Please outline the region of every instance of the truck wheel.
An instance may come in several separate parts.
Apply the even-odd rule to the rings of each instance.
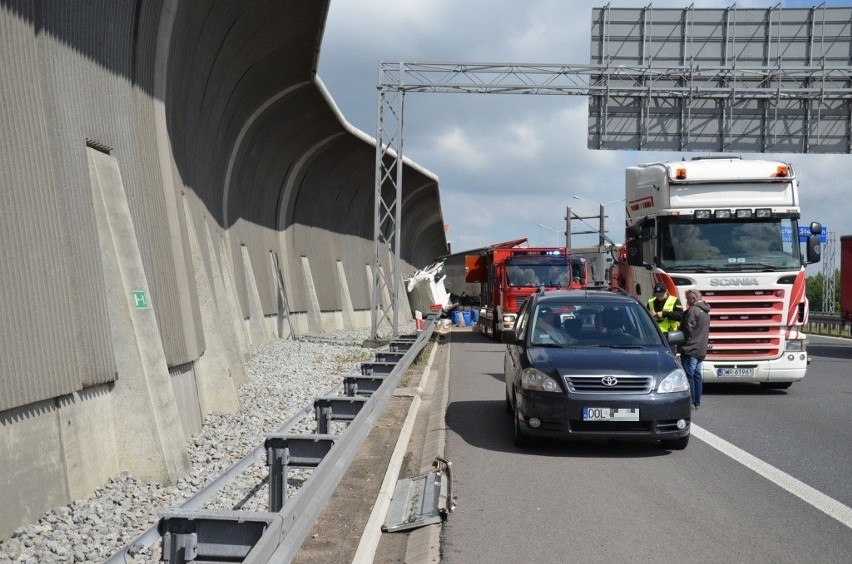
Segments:
[[[496,319],[492,321],[492,337],[498,342],[500,342],[501,338],[501,332],[498,328],[498,323]]]

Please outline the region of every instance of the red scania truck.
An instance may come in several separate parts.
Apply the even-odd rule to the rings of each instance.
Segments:
[[[808,362],[806,336],[800,331],[808,316],[804,265],[820,260],[820,224],[815,222],[804,228],[805,252],[803,257],[799,231],[800,211],[798,180],[791,165],[782,162],[724,157],[637,165],[626,169],[626,237],[616,283],[645,302],[651,298],[653,284],[660,282],[686,305],[685,291],[697,288],[711,307],[709,350],[702,369],[705,382],[758,382],[768,388],[785,388],[804,377]]]
[[[512,329],[519,310],[528,296],[536,292],[539,287],[552,288],[572,288],[585,287],[587,280],[586,260],[579,257],[570,257],[564,247],[523,247],[528,239],[519,239],[489,246],[478,254],[466,256],[466,283],[481,283],[481,305],[479,323],[488,334],[499,341],[501,331]]]

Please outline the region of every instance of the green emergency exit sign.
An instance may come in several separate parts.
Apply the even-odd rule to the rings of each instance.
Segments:
[[[136,309],[146,309],[149,307],[148,300],[144,291],[140,290],[136,290],[131,292]]]

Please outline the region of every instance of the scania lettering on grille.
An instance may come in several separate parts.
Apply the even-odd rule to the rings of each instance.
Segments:
[[[604,376],[601,380],[602,384],[609,387],[615,386],[618,382],[617,378],[613,376],[609,375],[608,376]]]
[[[757,278],[751,277],[739,277],[735,278],[710,278],[710,286],[755,286],[759,285]]]

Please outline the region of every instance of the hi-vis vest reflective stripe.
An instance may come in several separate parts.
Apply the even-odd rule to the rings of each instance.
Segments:
[[[663,318],[657,322],[664,333],[678,330],[679,322],[668,318]],[[668,312],[673,311],[677,298],[670,295],[667,299],[661,311]],[[648,302],[648,308],[651,313],[655,312],[654,304],[655,298],[651,298]]]

